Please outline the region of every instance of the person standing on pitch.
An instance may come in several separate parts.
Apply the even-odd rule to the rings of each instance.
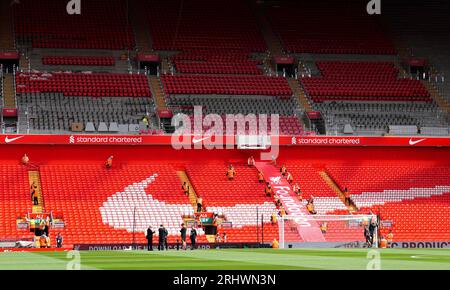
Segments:
[[[196,246],[196,241],[197,233],[193,225],[191,228],[190,236],[191,244],[191,250],[194,250]]]
[[[147,247],[148,251],[153,251],[153,236],[154,232],[151,227],[150,225],[147,230],[146,238],[147,238],[148,243]]]
[[[168,250],[168,236],[169,234],[167,229],[165,227],[164,229],[164,245],[166,250]]]
[[[60,232],[59,232],[56,238],[57,249],[58,248],[62,248],[63,238]]]
[[[369,225],[370,242],[371,245],[373,245],[374,241],[374,237],[375,231],[377,227],[377,223],[376,218],[372,218],[372,219]]]
[[[158,249],[159,251],[164,250],[165,236],[165,229],[163,225],[161,224],[158,230],[159,239],[158,242]]]
[[[186,248],[186,236],[187,230],[185,225],[184,223],[181,225],[182,227],[180,231],[181,238],[182,244],[182,249],[185,250],[186,250],[187,246]]]

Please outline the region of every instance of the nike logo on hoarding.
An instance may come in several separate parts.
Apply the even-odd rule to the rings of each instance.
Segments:
[[[427,139],[422,139],[414,141],[412,140],[414,139],[410,139],[409,141],[409,145],[410,145],[412,146],[422,142],[426,140]]]
[[[195,144],[199,143],[212,137],[210,136],[205,137],[200,139],[197,139],[197,137],[195,137],[192,139],[192,143]]]
[[[5,137],[5,142],[6,144],[11,143],[24,137],[25,136],[22,136],[14,138]]]

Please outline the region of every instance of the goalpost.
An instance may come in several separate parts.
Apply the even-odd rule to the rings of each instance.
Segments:
[[[355,247],[370,247],[374,248],[378,247],[378,236],[379,220],[376,215],[306,215],[301,217],[286,215],[278,219],[279,235],[279,249],[300,247],[307,248],[322,247],[329,248],[346,247],[350,248]],[[310,229],[316,227],[315,231],[323,236],[320,241],[311,241],[302,229]],[[365,234],[365,226],[367,231],[373,234],[367,238]]]

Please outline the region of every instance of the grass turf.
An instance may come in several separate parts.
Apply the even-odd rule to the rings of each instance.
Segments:
[[[368,249],[288,249],[284,250],[262,249],[226,249],[222,250],[170,251],[163,252],[127,251],[79,251],[79,258],[81,269],[99,269],[130,270],[134,269],[165,270],[287,270],[310,269],[325,269],[336,270],[351,269],[364,270],[371,260]],[[388,270],[422,270],[443,269],[450,270],[450,249],[385,249],[377,251],[380,258],[380,268]],[[50,269],[63,270],[71,267],[78,259],[69,252],[7,252],[0,254],[0,269]]]

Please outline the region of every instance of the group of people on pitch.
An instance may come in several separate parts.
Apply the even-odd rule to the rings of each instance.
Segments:
[[[158,230],[158,250],[161,251],[168,250],[168,232],[166,228],[161,224]],[[187,250],[187,226],[183,223],[180,230],[181,245],[181,249]],[[150,225],[147,230],[146,236],[147,240],[147,251],[153,251],[153,237],[155,232]],[[197,231],[193,225],[190,230],[190,236],[189,234],[191,245],[191,250],[194,250],[196,247]],[[176,249],[179,250],[180,246],[179,240],[177,239]]]

